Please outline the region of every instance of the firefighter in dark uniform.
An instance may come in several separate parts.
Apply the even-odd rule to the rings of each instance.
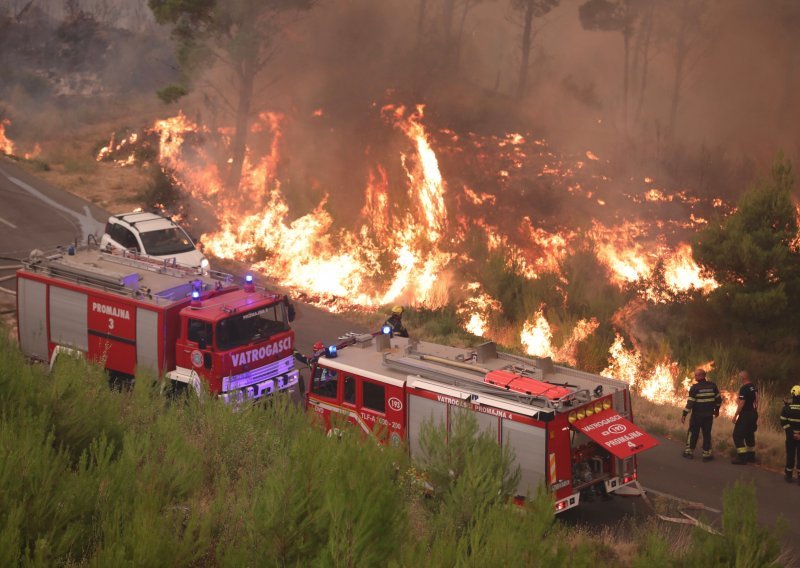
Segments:
[[[733,439],[737,454],[735,459],[731,463],[737,465],[743,465],[749,463],[755,463],[755,435],[758,417],[757,409],[758,405],[756,386],[751,382],[748,371],[741,371],[738,376],[742,384],[738,394],[737,409],[733,419],[735,425],[733,431]]]
[[[793,474],[796,465],[800,470],[800,385],[794,385],[791,390],[792,399],[786,402],[780,416],[780,422],[786,434],[786,459],[785,480],[790,483],[793,481]],[[797,481],[800,483],[800,474]]]
[[[390,326],[392,330],[393,335],[406,338],[410,336],[407,331],[402,322],[402,315],[405,309],[401,306],[396,306],[392,308],[392,315],[385,321],[384,326]]]
[[[683,457],[690,459],[694,458],[694,450],[697,444],[701,430],[703,435],[703,452],[702,457],[703,461],[709,461],[713,459],[711,451],[711,433],[714,417],[718,417],[722,399],[720,392],[716,384],[706,379],[706,373],[704,369],[699,369],[694,372],[695,383],[690,388],[687,403],[682,415],[682,423],[685,423],[686,417],[691,411],[691,418]]]

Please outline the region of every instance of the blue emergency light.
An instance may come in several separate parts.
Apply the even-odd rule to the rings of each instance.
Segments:
[[[331,345],[326,348],[326,357],[331,359],[337,357],[337,346],[335,345]]]
[[[255,287],[253,279],[253,275],[249,272],[245,276],[245,281],[244,288],[245,292],[251,293],[255,291]]]
[[[196,289],[194,289],[191,294],[192,300],[199,300],[200,296],[200,291]]]

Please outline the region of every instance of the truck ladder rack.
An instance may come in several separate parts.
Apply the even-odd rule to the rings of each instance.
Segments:
[[[79,284],[86,284],[121,293],[131,294],[134,290],[127,285],[124,278],[116,278],[103,272],[104,271],[88,268],[80,268],[67,264],[50,261],[46,264],[33,263],[27,266],[30,270],[46,272],[49,275],[73,281]]]
[[[487,395],[506,400],[530,406],[539,406],[549,408],[557,408],[557,401],[553,401],[544,397],[506,390],[496,386],[484,383],[482,379],[475,378],[467,374],[471,372],[483,375],[485,369],[476,366],[473,370],[465,367],[470,364],[454,361],[455,365],[449,368],[440,363],[426,361],[423,357],[426,355],[417,353],[405,355],[399,358],[393,357],[392,353],[388,352],[383,355],[385,365],[395,370],[411,374],[419,375],[425,378],[432,379],[479,394]]]
[[[101,251],[100,256],[102,260],[153,272],[164,274],[180,278],[185,278],[190,279],[196,276],[202,276],[202,270],[185,266],[169,260],[159,260],[129,252],[124,252],[120,254]],[[207,272],[209,277],[227,283],[233,282],[233,275],[226,273],[212,270]]]

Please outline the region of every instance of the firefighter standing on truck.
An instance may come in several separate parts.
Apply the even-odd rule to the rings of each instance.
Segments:
[[[793,475],[796,464],[800,469],[800,385],[794,385],[791,390],[792,400],[786,402],[780,416],[781,425],[785,431],[786,439],[785,445],[786,449],[786,459],[785,480],[790,483],[793,481]],[[800,483],[800,474],[797,481]]]
[[[737,454],[735,459],[731,463],[735,465],[743,465],[749,463],[755,463],[755,433],[757,429],[758,412],[757,391],[756,386],[751,382],[748,371],[744,370],[739,373],[739,378],[742,384],[738,394],[737,409],[733,418],[734,425],[733,439]]]
[[[700,431],[703,435],[703,452],[702,457],[703,461],[709,461],[713,459],[711,451],[711,433],[714,417],[718,417],[722,399],[716,383],[706,380],[706,372],[702,369],[697,369],[694,374],[695,382],[690,388],[687,403],[682,415],[681,421],[685,424],[686,416],[691,412],[690,424],[687,434],[687,439],[683,457],[693,459]]]
[[[405,309],[401,306],[396,306],[392,308],[392,315],[385,321],[384,326],[390,326],[393,335],[400,337],[409,337],[408,332],[402,322],[402,315]]]

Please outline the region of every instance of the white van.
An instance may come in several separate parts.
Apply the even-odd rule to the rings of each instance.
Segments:
[[[114,248],[122,250],[129,250],[157,259],[173,260],[182,265],[208,270],[209,262],[183,229],[172,220],[153,213],[143,212],[132,212],[123,214],[113,215],[109,218],[105,228],[105,232],[101,239],[101,248]]]

